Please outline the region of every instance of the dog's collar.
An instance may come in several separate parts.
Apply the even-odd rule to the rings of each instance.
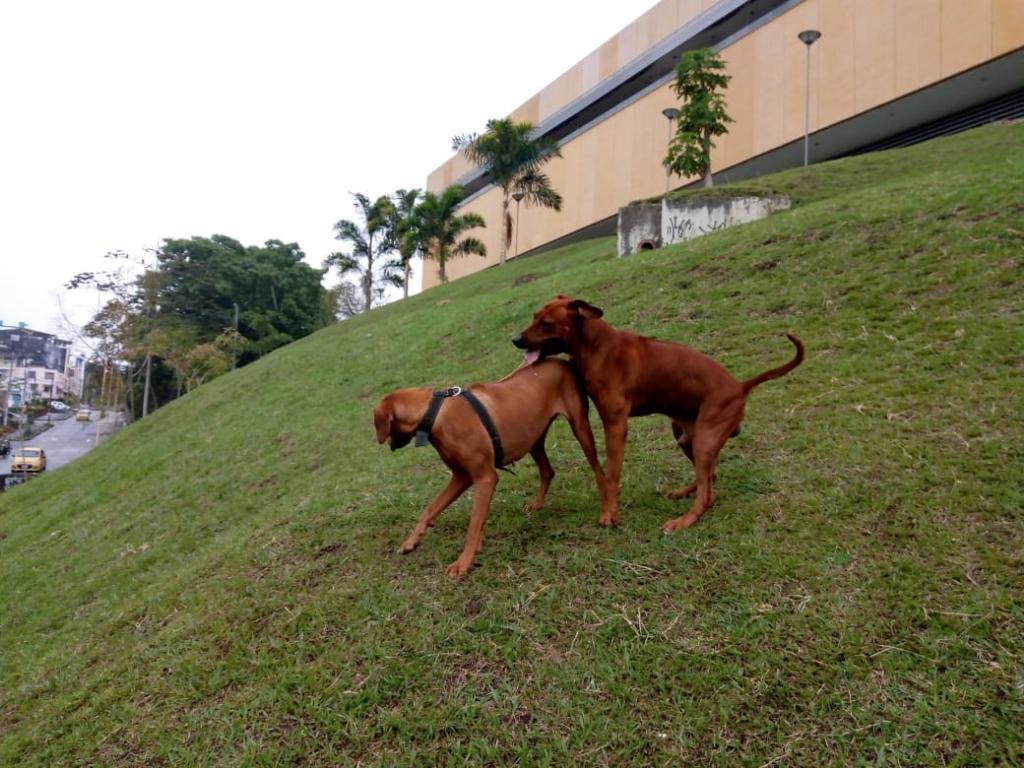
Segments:
[[[429,443],[429,437],[438,413],[444,401],[450,397],[464,397],[474,411],[485,428],[491,441],[494,452],[494,466],[501,469],[505,464],[503,448],[499,434],[489,413],[479,399],[469,390],[457,386],[442,390],[434,391],[426,412],[417,428],[415,440],[415,447],[421,447]]]

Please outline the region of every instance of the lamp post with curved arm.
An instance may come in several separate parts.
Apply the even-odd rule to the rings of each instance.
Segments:
[[[668,133],[668,145],[672,144],[671,143],[673,131],[672,130],[673,122],[679,114],[679,109],[670,107],[662,110],[662,114],[667,118],[669,126]],[[670,192],[670,183],[671,169],[666,160],[665,166],[666,168],[666,193]]]
[[[515,191],[512,196],[516,203],[516,218],[515,241],[514,251],[516,258],[518,255],[518,241],[519,219],[519,205],[524,196],[523,191]]]
[[[804,152],[803,165],[807,166],[809,162],[809,112],[810,90],[810,79],[811,65],[810,52],[811,46],[822,36],[819,30],[804,30],[798,34],[798,38],[805,44],[807,52],[806,58],[805,109],[805,119]]]

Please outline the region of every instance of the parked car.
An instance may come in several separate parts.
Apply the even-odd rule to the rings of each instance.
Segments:
[[[50,402],[49,406],[52,411],[62,412],[70,410],[70,407],[64,403],[60,401],[55,400]]]
[[[0,439],[0,457],[5,457],[10,454],[11,448],[11,442],[7,439]]]
[[[23,447],[15,449],[11,461],[11,472],[31,472],[36,473],[45,471],[47,464],[47,459],[45,451],[41,448],[37,447]]]
[[[87,410],[79,410],[76,415],[76,421],[91,421],[91,411]]]

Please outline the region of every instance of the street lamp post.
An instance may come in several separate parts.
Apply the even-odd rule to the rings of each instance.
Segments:
[[[669,107],[662,110],[662,114],[668,119],[668,145],[670,146],[672,138],[673,132],[672,128],[673,122],[677,117],[680,111],[676,108]],[[670,184],[671,169],[666,159],[666,194],[669,192]]]
[[[515,241],[514,252],[515,250],[515,257],[518,257],[518,241],[519,219],[519,205],[524,196],[524,192],[520,191],[515,191],[512,196],[516,203],[516,218]]]
[[[798,38],[805,44],[806,48],[805,101],[805,120],[804,153],[803,166],[809,165],[809,113],[810,91],[810,69],[811,65],[810,52],[811,46],[822,36],[819,30],[804,30],[798,34]]]

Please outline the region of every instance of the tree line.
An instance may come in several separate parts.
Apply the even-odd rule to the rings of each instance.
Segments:
[[[469,231],[487,226],[484,219],[477,213],[457,213],[465,196],[463,187],[455,184],[439,193],[401,190],[372,202],[363,194],[353,193],[357,220],[342,219],[335,224],[336,238],[349,246],[347,250],[329,255],[324,266],[336,268],[343,279],[353,276],[355,283],[342,282],[342,313],[348,315],[365,311],[381,300],[388,286],[402,287],[407,297],[411,260],[418,255],[425,262],[436,261],[440,283],[447,283],[447,264],[450,259],[472,254],[486,256],[486,246]],[[533,124],[506,119],[489,120],[484,132],[457,135],[452,141],[452,150],[461,151],[482,170],[488,182],[502,189],[502,206],[499,263],[505,263],[514,228],[509,206],[511,199],[560,211],[563,200],[541,168],[547,161],[561,155],[557,143],[552,137],[537,135]]]

